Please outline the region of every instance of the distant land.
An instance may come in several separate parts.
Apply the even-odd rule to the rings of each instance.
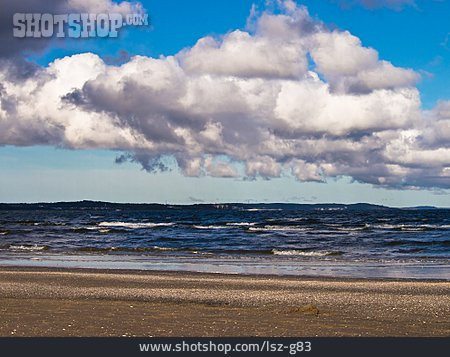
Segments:
[[[96,201],[84,200],[82,201],[43,203],[0,203],[0,210],[17,210],[56,209],[124,209],[142,210],[161,209],[175,209],[185,207],[193,207],[199,210],[208,209],[206,210],[215,209],[262,209],[305,210],[352,210],[356,211],[373,210],[395,210],[399,209],[418,210],[448,209],[444,207],[440,208],[432,206],[403,207],[399,208],[385,206],[366,203],[345,204],[329,203],[311,204],[289,203],[212,203],[190,204],[171,204],[149,203],[119,203]]]

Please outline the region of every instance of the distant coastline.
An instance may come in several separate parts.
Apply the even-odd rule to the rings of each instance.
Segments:
[[[337,203],[284,203],[280,202],[266,203],[252,203],[230,202],[208,203],[177,204],[165,203],[130,203],[84,200],[79,201],[42,202],[26,203],[7,203],[9,202],[0,203],[0,209],[26,209],[49,208],[65,208],[69,207],[90,208],[97,208],[101,207],[110,208],[131,208],[138,209],[140,208],[145,209],[165,207],[183,207],[214,208],[271,208],[294,209],[314,209],[327,208],[331,209],[335,208],[339,209],[362,210],[394,210],[399,209],[420,210],[443,209],[450,209],[450,207],[420,206],[404,207],[395,207],[366,203],[353,203],[349,204]]]

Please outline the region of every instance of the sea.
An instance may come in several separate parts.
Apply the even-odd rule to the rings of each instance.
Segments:
[[[212,273],[277,275],[319,277],[421,279],[450,280],[450,209],[429,207],[395,208],[366,204],[209,204],[184,205],[128,204],[84,201],[80,202],[31,204],[0,204],[0,266],[9,266],[176,271]]]

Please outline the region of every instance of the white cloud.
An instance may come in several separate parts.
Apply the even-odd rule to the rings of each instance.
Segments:
[[[142,13],[144,11],[142,5],[137,2],[121,1],[123,2],[115,2],[111,0],[67,0],[66,7],[68,11],[76,11],[88,13],[119,13],[123,15],[138,13]]]
[[[329,178],[347,176],[359,181],[390,187],[450,187],[449,129],[450,104],[443,103],[430,113],[421,111],[420,95],[414,85],[419,77],[413,70],[397,67],[379,58],[376,50],[363,47],[359,39],[347,32],[329,30],[321,23],[311,18],[305,9],[289,1],[283,3],[284,11],[280,14],[265,12],[255,19],[255,32],[233,31],[219,39],[210,37],[200,39],[194,47],[186,49],[174,56],[157,58],[137,56],[121,66],[106,65],[98,56],[88,53],[58,59],[29,78],[11,80],[5,67],[0,73],[0,144],[25,145],[43,144],[79,148],[102,148],[120,150],[130,153],[119,158],[118,163],[131,157],[149,171],[164,169],[163,157],[173,156],[186,176],[236,177],[240,175],[269,178],[290,174],[302,181],[325,181]]]
[[[194,47],[179,57],[186,71],[195,74],[203,74],[207,73],[217,75],[248,77],[296,78],[306,73],[307,69],[307,63],[305,50],[299,46],[294,46],[289,43],[279,42],[267,37],[253,36],[246,32],[237,30],[227,35],[220,41],[210,37],[200,39]]]
[[[398,68],[386,61],[379,61],[378,54],[374,49],[363,47],[360,40],[346,31],[334,31],[332,32],[323,32],[319,33],[314,36],[314,43],[311,50],[311,55],[317,66],[317,70],[324,75],[333,90],[345,93],[366,93],[378,89],[391,89],[414,86],[420,76],[415,72],[409,69]]]
[[[228,163],[222,160],[214,160],[214,158],[210,156],[205,158],[203,165],[207,174],[213,177],[237,177],[238,175],[237,169]]]

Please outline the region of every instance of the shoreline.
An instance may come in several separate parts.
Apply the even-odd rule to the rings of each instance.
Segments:
[[[203,336],[207,337],[232,336],[380,336],[450,336],[450,281],[405,279],[377,279],[221,274],[212,273],[162,272],[153,271],[10,267],[0,267],[0,336]]]
[[[288,280],[300,281],[298,280],[312,280],[334,282],[380,282],[435,283],[448,283],[450,287],[450,279],[432,278],[389,277],[340,277],[309,275],[289,275],[269,274],[237,273],[211,272],[186,271],[180,270],[135,269],[115,268],[98,268],[42,266],[2,265],[0,262],[0,277],[2,272],[8,271],[13,272],[38,272],[81,273],[115,274],[120,275],[132,274],[145,275],[158,275],[181,276],[190,275],[198,277],[207,277],[211,278],[218,277],[234,277]]]
[[[194,254],[190,256],[157,255],[72,254],[42,253],[33,254],[26,253],[0,254],[0,266],[9,267],[80,269],[92,269],[116,271],[124,270],[137,271],[172,272],[228,274],[232,275],[310,277],[323,277],[344,279],[348,278],[361,279],[382,279],[450,281],[450,261],[444,261],[376,261],[329,260],[311,259],[296,259],[285,257],[233,256],[203,256]]]

